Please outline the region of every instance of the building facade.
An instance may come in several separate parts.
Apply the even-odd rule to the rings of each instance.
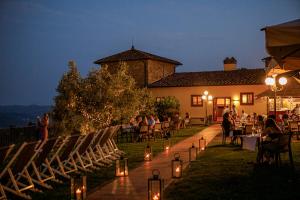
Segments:
[[[256,95],[265,91],[267,87],[264,82],[266,75],[264,69],[238,69],[236,59],[232,57],[224,59],[224,70],[218,71],[192,72],[188,72],[176,73],[176,66],[181,65],[181,63],[177,61],[141,51],[137,50],[132,47],[131,49],[96,61],[95,64],[108,65],[109,70],[114,70],[115,66],[121,61],[127,63],[129,67],[129,72],[135,79],[138,86],[148,88],[156,99],[159,100],[167,96],[174,96],[180,101],[180,110],[182,117],[187,111],[193,117],[205,117],[206,114],[211,115],[214,121],[221,121],[223,109],[227,106],[231,109],[234,104],[239,115],[243,109],[248,114],[255,112],[259,114],[267,114],[267,101],[263,98],[256,98]],[[204,91],[208,91],[211,96],[213,97],[211,101],[201,99]]]

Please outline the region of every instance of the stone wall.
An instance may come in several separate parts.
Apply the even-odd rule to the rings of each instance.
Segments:
[[[130,75],[134,78],[138,87],[144,87],[145,85],[145,67],[146,61],[138,60],[140,61],[125,61],[125,62],[128,66],[128,70]],[[115,73],[115,69],[116,71],[118,64],[119,66],[119,62],[113,62],[111,63],[107,63],[109,71],[112,73]]]
[[[172,74],[175,73],[175,65],[170,63],[163,62],[154,60],[148,60],[148,84],[150,84],[161,79],[162,78]]]

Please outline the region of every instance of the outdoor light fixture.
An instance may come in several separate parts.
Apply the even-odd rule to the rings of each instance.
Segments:
[[[122,155],[120,158],[116,160],[116,164],[115,175],[117,177],[123,177],[128,176],[128,158],[124,158]]]
[[[169,151],[171,147],[171,139],[170,141],[167,137],[163,142],[163,148],[165,151]]]
[[[198,148],[196,146],[195,148],[194,142],[191,147],[189,149],[189,162],[195,161],[197,157],[198,152]]]
[[[153,177],[148,178],[148,200],[161,200],[163,195],[164,180],[160,178],[160,174],[159,170],[155,169],[152,172]]]
[[[199,149],[200,151],[204,151],[206,147],[206,139],[203,138],[203,135],[199,140]]]
[[[276,74],[275,74],[271,77],[267,77],[265,80],[266,85],[270,86],[270,88],[274,93],[274,114],[277,119],[276,111],[277,111],[276,107],[277,93],[278,92],[282,90],[283,90],[283,86],[287,84],[287,78],[283,77],[281,77],[278,79],[278,83],[280,84],[277,84]]]
[[[175,153],[174,155],[174,159],[171,161],[172,173],[172,178],[181,178],[182,176],[182,168],[183,162],[184,161],[180,160],[180,155],[179,153]]]
[[[147,161],[151,161],[152,159],[152,148],[148,143],[147,145],[144,152],[144,160]]]
[[[209,93],[206,89],[203,93],[202,98],[205,102],[206,103],[205,108],[205,125],[208,125],[208,120],[207,109],[208,105],[207,104],[211,102],[213,98],[211,95],[208,95]]]
[[[71,200],[85,200],[86,198],[87,185],[86,176],[84,175],[78,175],[74,177],[71,177],[70,192],[71,190]]]

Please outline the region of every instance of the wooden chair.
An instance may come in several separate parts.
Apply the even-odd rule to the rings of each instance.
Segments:
[[[143,125],[140,127],[139,136],[142,142],[144,139],[147,139],[149,131],[149,127],[147,125]]]
[[[117,159],[118,157],[119,159],[119,155],[114,152],[110,147],[108,141],[111,134],[114,130],[115,128],[116,127],[112,126],[105,131],[99,143],[98,148],[98,152],[102,154],[106,160],[110,160],[109,162],[111,163],[112,161]]]
[[[111,131],[110,138],[109,136],[108,143],[109,145],[111,150],[115,152],[116,154],[120,155],[120,156],[125,154],[125,152],[121,151],[116,144],[115,140],[114,139],[118,134],[118,133],[121,128],[121,127],[122,126],[118,125],[114,127],[113,131]]]
[[[12,150],[13,149],[15,145],[13,143],[13,145],[2,147],[0,149],[0,166],[4,165],[4,162],[9,155]],[[6,200],[7,198],[7,197],[3,188],[1,184],[1,180],[0,182],[0,200]]]
[[[277,138],[273,140],[273,142],[266,144],[262,144],[260,150],[258,158],[259,163],[262,163],[263,159],[263,156],[265,152],[270,152],[268,153],[274,154],[275,158],[275,162],[276,166],[282,165],[281,164],[281,154],[286,153],[288,153],[289,157],[290,164],[292,168],[293,169],[294,169],[294,165],[292,153],[291,144],[292,133],[288,134],[281,135]]]
[[[51,167],[48,159],[49,155],[53,150],[55,146],[60,139],[60,137],[58,137],[54,138],[48,139],[43,142],[42,143],[42,147],[40,151],[32,162],[31,165],[32,169],[30,175],[34,183],[39,185],[48,189],[52,189],[53,188],[49,185],[45,183],[50,180],[57,182],[62,182],[57,179],[56,178],[54,173]]]
[[[106,156],[103,151],[100,145],[100,141],[101,141],[104,135],[105,135],[109,128],[105,128],[105,129],[100,130],[95,138],[93,142],[90,146],[88,151],[92,159],[92,162],[97,166],[106,166],[111,164],[112,160],[108,158],[110,157],[108,156]]]
[[[42,147],[42,145],[40,145],[40,141],[34,142],[28,143],[24,142],[19,148],[15,154],[10,160],[0,175],[1,182],[3,189],[25,199],[31,199],[31,197],[23,192],[29,190],[36,192],[40,192],[40,190],[36,189],[33,182],[28,170],[29,165],[30,165]]]
[[[69,179],[71,178],[68,174],[72,172],[74,172],[78,171],[77,164],[76,166],[75,161],[72,157],[69,161],[69,156],[73,150],[80,139],[80,135],[72,135],[74,136],[69,136],[64,139],[57,150],[56,151],[51,158],[49,163],[53,171],[57,174]]]
[[[89,153],[88,152],[89,146],[91,145],[95,135],[95,133],[90,133],[86,135],[85,134],[81,140],[76,146],[74,150],[72,151],[71,152],[66,162],[73,166],[73,168],[76,168],[81,170],[85,172],[91,172],[91,170],[87,168],[91,168],[95,169],[95,166],[94,166],[91,158]],[[74,160],[76,162],[71,162]]]
[[[289,122],[288,128],[290,132],[297,136],[297,140],[299,140],[299,134],[300,130],[299,129],[298,122],[296,121],[293,121]]]
[[[245,124],[244,134],[247,135],[252,134],[252,131],[253,125],[251,125],[247,124],[246,126]]]
[[[163,138],[164,133],[163,135],[162,124],[160,123],[156,123],[154,127],[153,134],[154,132],[154,137],[158,136],[159,138]]]

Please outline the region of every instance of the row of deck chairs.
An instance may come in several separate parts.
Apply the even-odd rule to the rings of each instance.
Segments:
[[[114,140],[114,138],[121,126],[114,126],[103,129],[96,133],[92,133],[85,135],[75,135],[64,137],[51,138],[45,141],[25,142],[17,148],[13,145],[0,148],[0,166],[4,166],[2,171],[0,171],[0,199],[7,199],[7,191],[25,199],[31,199],[31,196],[25,191],[42,192],[42,189],[52,189],[51,182],[55,182],[62,183],[61,178],[63,177],[69,179],[71,173],[90,172],[101,167],[110,166],[114,160],[120,157],[120,156],[125,153],[119,150]],[[15,148],[17,149],[12,153]]]

